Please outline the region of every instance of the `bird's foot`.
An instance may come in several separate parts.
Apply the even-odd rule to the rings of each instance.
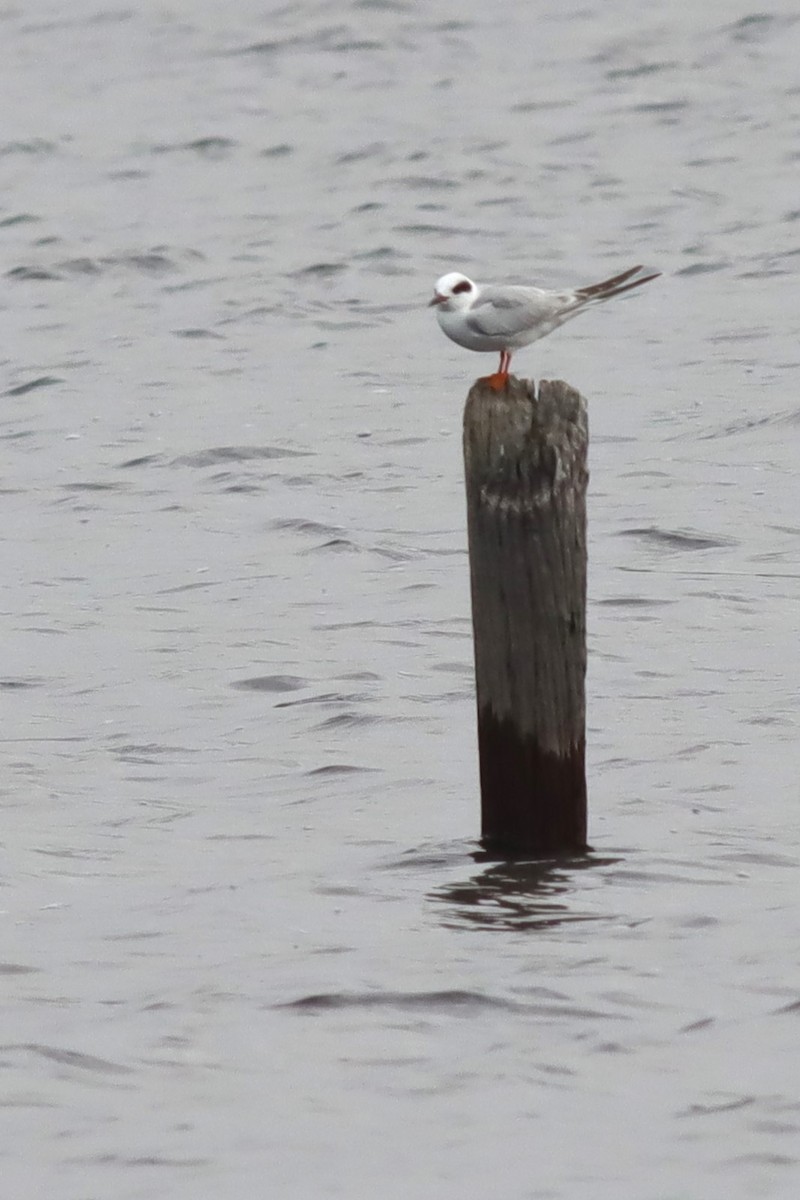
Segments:
[[[480,382],[484,383],[493,390],[498,392],[502,391],[506,388],[509,377],[509,372],[497,372],[481,378]]]

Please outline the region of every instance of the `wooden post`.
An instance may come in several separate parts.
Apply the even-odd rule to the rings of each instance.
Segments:
[[[588,424],[584,397],[561,381],[541,381],[537,398],[534,383],[510,377],[504,390],[494,390],[485,379],[476,381],[468,395],[464,415],[464,446],[477,696],[483,843],[490,848],[547,854],[586,850],[585,715],[586,627],[586,511]]]

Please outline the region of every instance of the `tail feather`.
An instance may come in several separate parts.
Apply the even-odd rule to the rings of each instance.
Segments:
[[[628,282],[644,268],[640,264],[615,276],[594,285],[576,289],[575,294],[584,302],[607,299],[635,288],[660,276],[660,271]]]

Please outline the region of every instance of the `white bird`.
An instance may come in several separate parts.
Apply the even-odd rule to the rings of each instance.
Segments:
[[[545,336],[589,306],[638,287],[660,275],[658,271],[635,279],[645,268],[635,266],[605,281],[577,289],[558,291],[525,286],[479,285],[461,273],[451,272],[438,279],[430,306],[436,306],[439,325],[448,337],[461,346],[479,352],[500,352],[499,372],[489,377],[490,384],[497,389],[504,387],[508,377],[512,352]]]

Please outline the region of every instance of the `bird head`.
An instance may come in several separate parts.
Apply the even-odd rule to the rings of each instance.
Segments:
[[[451,272],[438,279],[435,285],[434,294],[428,306],[440,305],[449,311],[467,310],[477,295],[477,285],[461,273]]]

